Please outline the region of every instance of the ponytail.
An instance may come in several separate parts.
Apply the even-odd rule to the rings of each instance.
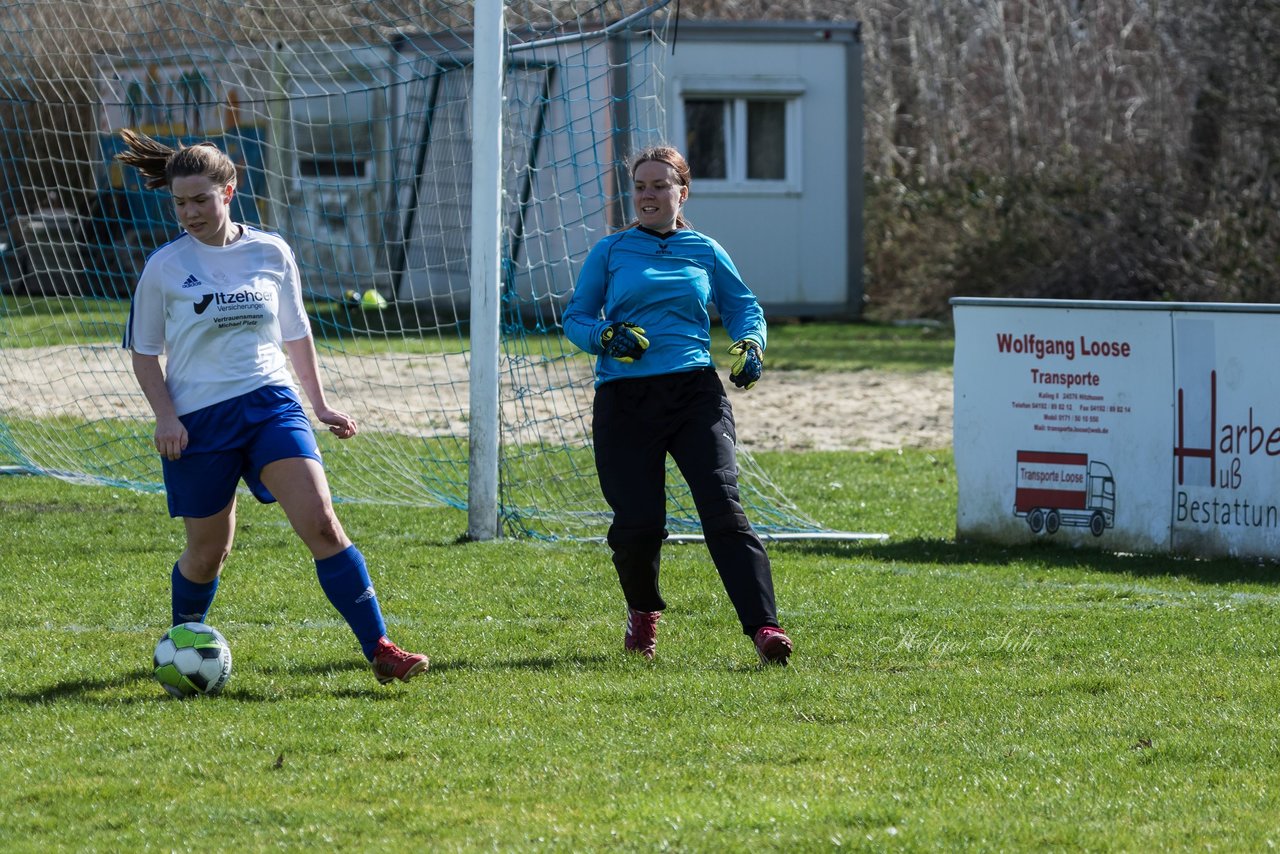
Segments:
[[[236,168],[229,156],[212,143],[198,143],[192,146],[180,146],[176,149],[126,127],[119,132],[126,148],[114,157],[124,165],[139,169],[147,189],[160,189],[169,185],[174,178],[201,174],[220,186],[236,185]]]

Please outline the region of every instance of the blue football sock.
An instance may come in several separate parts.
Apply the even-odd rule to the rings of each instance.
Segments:
[[[182,575],[175,561],[171,577],[171,612],[172,626],[187,622],[203,622],[212,604],[219,582],[218,576],[208,583],[201,583],[189,580]]]
[[[351,545],[346,550],[330,557],[315,561],[318,579],[328,599],[348,623],[356,636],[366,657],[371,660],[378,642],[386,633],[386,627],[363,556],[356,546]]]

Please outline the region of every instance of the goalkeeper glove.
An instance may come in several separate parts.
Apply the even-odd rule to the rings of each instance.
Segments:
[[[612,322],[600,336],[600,344],[605,354],[622,362],[630,363],[641,358],[649,346],[649,341],[643,334],[645,330],[635,324],[627,322]]]
[[[730,380],[738,387],[748,390],[752,388],[761,377],[763,370],[763,358],[760,346],[755,340],[748,338],[738,341],[729,348],[728,353],[736,357],[731,367],[730,374]]]

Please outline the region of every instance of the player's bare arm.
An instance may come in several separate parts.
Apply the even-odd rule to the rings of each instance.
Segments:
[[[164,373],[157,356],[140,354],[135,351],[131,353],[133,370],[140,386],[156,418],[154,440],[158,453],[171,460],[179,459],[188,442],[187,431],[177,415],[165,381]]]
[[[331,433],[341,439],[350,438],[358,432],[358,427],[354,419],[346,413],[328,406],[319,374],[318,361],[312,337],[308,336],[303,338],[284,342],[284,346],[296,376],[310,403],[318,420],[327,425]]]

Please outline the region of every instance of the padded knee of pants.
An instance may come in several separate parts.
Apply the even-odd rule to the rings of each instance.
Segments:
[[[616,527],[611,527],[607,536],[607,542],[614,551],[641,552],[657,550],[668,535],[664,527],[629,529],[620,529]]]
[[[739,506],[729,511],[707,516],[701,520],[704,535],[709,536],[745,532],[750,530],[750,525],[745,513]]]

